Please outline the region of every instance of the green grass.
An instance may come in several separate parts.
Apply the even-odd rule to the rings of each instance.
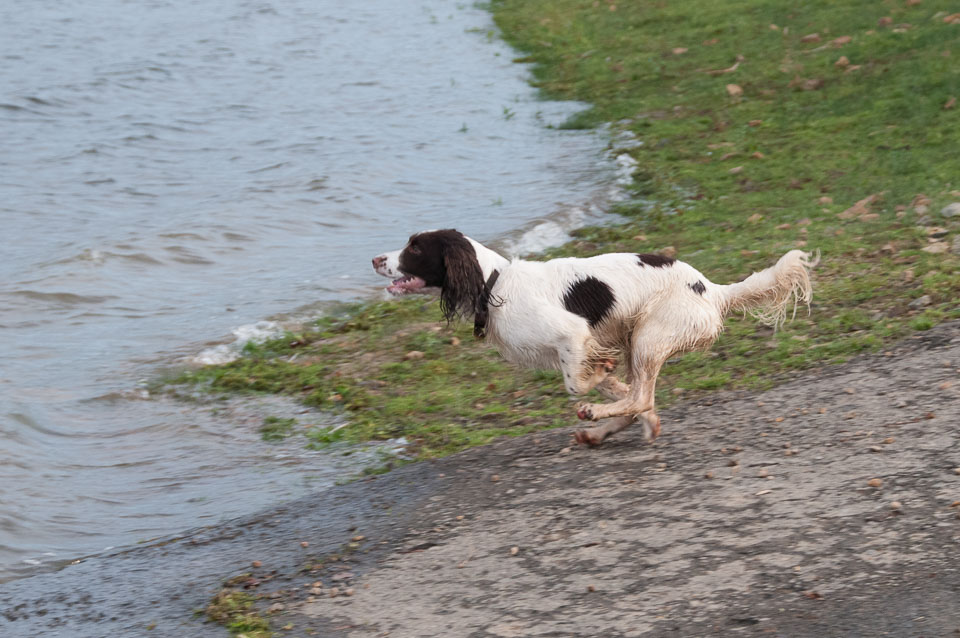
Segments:
[[[254,609],[255,596],[247,593],[225,588],[217,593],[211,600],[204,612],[208,620],[222,625],[228,629],[233,636],[246,636],[246,638],[269,638],[274,635],[269,626],[269,622]]]
[[[701,0],[617,3],[606,0],[495,0],[490,7],[506,39],[524,53],[520,61],[534,62],[534,81],[548,97],[586,101],[594,106],[563,124],[568,129],[612,122],[613,132],[630,131],[643,145],[611,149],[637,161],[629,200],[617,207],[624,224],[580,229],[569,244],[549,251],[544,257],[670,250],[718,283],[728,283],[769,265],[791,248],[820,249],[824,258],[815,273],[813,306],[777,333],[735,316],[710,352],[688,354],[667,363],[658,386],[658,403],[726,388],[767,388],[800,370],[838,363],[959,315],[960,257],[952,251],[929,253],[931,227],[940,225],[939,240],[951,246],[960,222],[940,217],[940,207],[960,199],[960,109],[943,109],[952,96],[960,97],[960,24],[945,24],[941,13],[957,10],[948,1],[928,0],[909,8],[905,2],[806,2]],[[346,416],[350,424],[340,430],[316,429],[307,434],[312,445],[407,436],[419,457],[437,456],[502,437],[575,422],[572,406],[556,373],[517,370],[469,335],[469,325],[441,329],[438,307],[421,299],[353,305],[299,333],[248,348],[240,361],[187,372],[177,381],[215,393],[280,393]],[[857,202],[875,195],[868,207],[845,214]],[[916,309],[908,304],[926,294],[931,303]],[[743,95],[731,98],[727,84],[740,86]],[[816,31],[820,42],[801,41]],[[423,358],[404,358],[415,349]],[[837,67],[841,55],[851,64]],[[893,24],[877,26],[888,15]]]

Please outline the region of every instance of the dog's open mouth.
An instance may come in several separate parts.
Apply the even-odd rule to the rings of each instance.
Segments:
[[[387,291],[395,295],[402,295],[417,291],[425,287],[426,283],[423,279],[410,275],[405,276],[395,280],[387,287]]]

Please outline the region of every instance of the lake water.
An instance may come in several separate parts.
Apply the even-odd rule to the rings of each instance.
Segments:
[[[594,219],[616,180],[616,163],[604,153],[604,134],[551,130],[578,106],[537,100],[513,51],[492,36],[490,16],[469,4],[441,0],[340,2],[330,0],[242,1],[101,0],[69,4],[60,0],[6,0],[0,4],[0,455],[0,581],[77,556],[240,515],[328,485],[356,465],[351,459],[305,450],[301,443],[270,445],[259,440],[258,420],[276,406],[256,404],[221,411],[147,396],[140,383],[172,363],[197,357],[215,360],[231,351],[212,342],[272,330],[271,318],[315,313],[323,302],[369,296],[385,283],[369,268],[372,255],[401,246],[411,231],[451,226],[512,251],[532,250],[563,240],[563,229]]]

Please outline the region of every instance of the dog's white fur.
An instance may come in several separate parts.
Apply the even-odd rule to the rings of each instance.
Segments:
[[[492,289],[486,337],[507,360],[526,367],[562,370],[567,392],[579,396],[595,388],[613,402],[605,404],[579,403],[578,417],[591,420],[614,418],[604,425],[576,433],[578,442],[596,444],[640,418],[646,439],[653,440],[661,430],[654,406],[654,387],[662,364],[674,354],[709,347],[723,330],[725,315],[732,310],[751,312],[762,322],[777,327],[798,303],[809,305],[812,290],[808,272],[819,261],[808,253],[792,249],[773,266],[755,273],[736,284],[716,285],[689,264],[679,261],[659,266],[641,264],[642,257],[628,253],[606,254],[588,258],[563,258],[540,262],[505,258],[470,238],[485,282],[495,269],[501,273]],[[592,328],[587,319],[566,309],[563,300],[574,284],[590,276],[608,285],[615,300],[607,315]],[[389,277],[401,277],[400,260],[402,250],[384,253],[373,260],[376,272]],[[627,369],[626,385],[609,374],[617,357],[623,359]]]

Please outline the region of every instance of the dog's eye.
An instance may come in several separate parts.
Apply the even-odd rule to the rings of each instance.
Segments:
[[[420,254],[421,251],[419,246],[415,245],[416,244],[411,244],[408,248],[409,251],[413,254]]]

